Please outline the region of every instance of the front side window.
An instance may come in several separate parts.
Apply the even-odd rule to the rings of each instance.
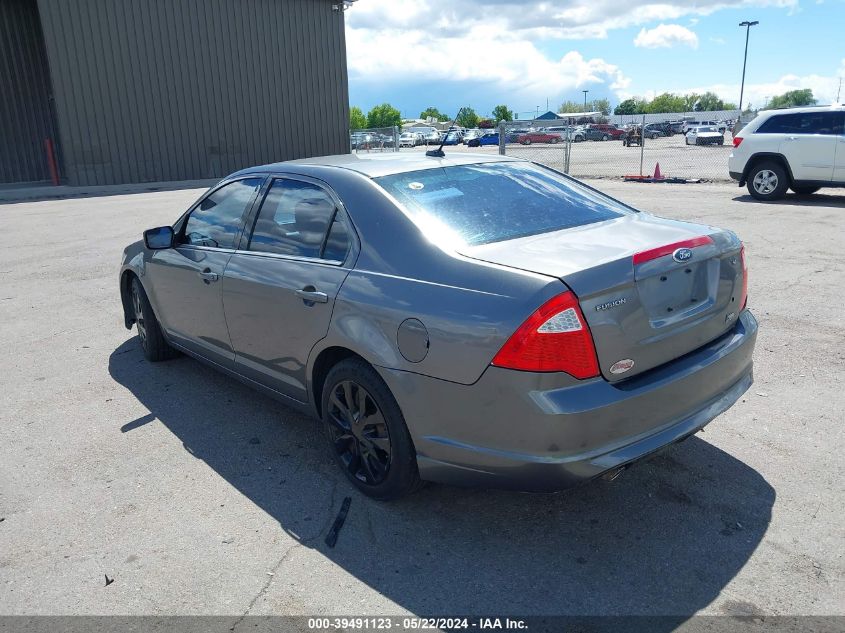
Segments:
[[[336,203],[325,190],[311,183],[288,179],[277,179],[272,184],[261,206],[249,243],[248,250],[253,251],[304,257],[343,260],[348,249],[348,237],[342,217],[336,213]],[[326,240],[330,225],[331,231]]]
[[[406,208],[417,225],[433,239],[446,240],[454,246],[467,245],[472,246],[576,227],[617,218],[633,211],[608,197],[543,167],[523,162],[502,162],[435,168],[380,177],[374,180]]]
[[[762,134],[804,134],[843,135],[843,120],[844,114],[840,112],[808,112],[804,113],[794,113],[774,115],[764,122],[756,132]]]
[[[192,210],[185,223],[181,244],[222,248],[234,248],[241,226],[244,213],[263,182],[263,178],[250,178],[232,182],[218,189],[206,197]]]

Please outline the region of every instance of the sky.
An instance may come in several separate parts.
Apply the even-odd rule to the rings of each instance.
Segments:
[[[724,101],[739,102],[746,29],[737,25],[744,20],[760,22],[751,28],[743,105],[762,107],[768,98],[792,89],[811,88],[821,104],[835,101],[841,76],[845,84],[845,0],[554,0],[358,0],[345,12],[350,102],[366,111],[385,101],[397,107],[405,118],[414,118],[431,105],[452,116],[462,106],[471,106],[481,115],[489,114],[495,105],[505,104],[523,118],[558,107],[564,100],[583,102],[585,89],[589,99],[608,98],[613,106],[632,95],[650,98],[659,93],[716,92]],[[845,86],[839,100],[845,102]]]

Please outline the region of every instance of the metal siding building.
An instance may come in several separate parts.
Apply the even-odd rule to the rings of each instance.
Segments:
[[[50,174],[44,141],[50,137],[56,145],[59,172],[66,185],[90,185],[214,178],[250,165],[304,157],[348,152],[348,93],[343,13],[335,0],[36,0],[0,0],[0,81],[0,115],[4,115],[0,151],[0,182],[44,180]],[[29,155],[30,169],[9,169]]]

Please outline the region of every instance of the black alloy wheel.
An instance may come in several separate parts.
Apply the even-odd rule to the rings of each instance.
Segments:
[[[392,453],[390,436],[387,423],[378,405],[369,392],[359,384],[351,380],[345,380],[335,386],[328,400],[328,419],[335,452],[351,477],[372,487],[384,483],[390,469]]]

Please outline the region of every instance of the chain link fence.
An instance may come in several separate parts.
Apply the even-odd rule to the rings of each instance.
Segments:
[[[610,123],[589,123],[584,120],[537,120],[502,122],[497,129],[450,132],[445,152],[494,153],[527,159],[578,177],[597,178],[647,177],[656,175],[687,180],[730,181],[727,168],[728,157],[733,145],[732,129],[740,113],[734,112],[680,114],[637,115],[612,117]],[[423,152],[448,133],[416,128],[403,131],[396,127],[352,131],[350,135],[350,148],[353,153],[385,152]]]
[[[356,130],[350,131],[350,152],[357,153],[383,152],[387,151],[392,152],[398,151],[399,145],[400,131],[398,127],[386,127],[384,128],[377,128]]]
[[[634,115],[616,124],[569,124],[565,122],[541,125],[539,121],[507,123],[499,127],[504,130],[505,142],[499,153],[532,160],[578,177],[600,177],[657,176],[690,180],[729,180],[727,162],[733,143],[732,128],[737,116],[722,118],[711,117],[706,113],[698,113],[685,119],[671,119],[663,115]]]

